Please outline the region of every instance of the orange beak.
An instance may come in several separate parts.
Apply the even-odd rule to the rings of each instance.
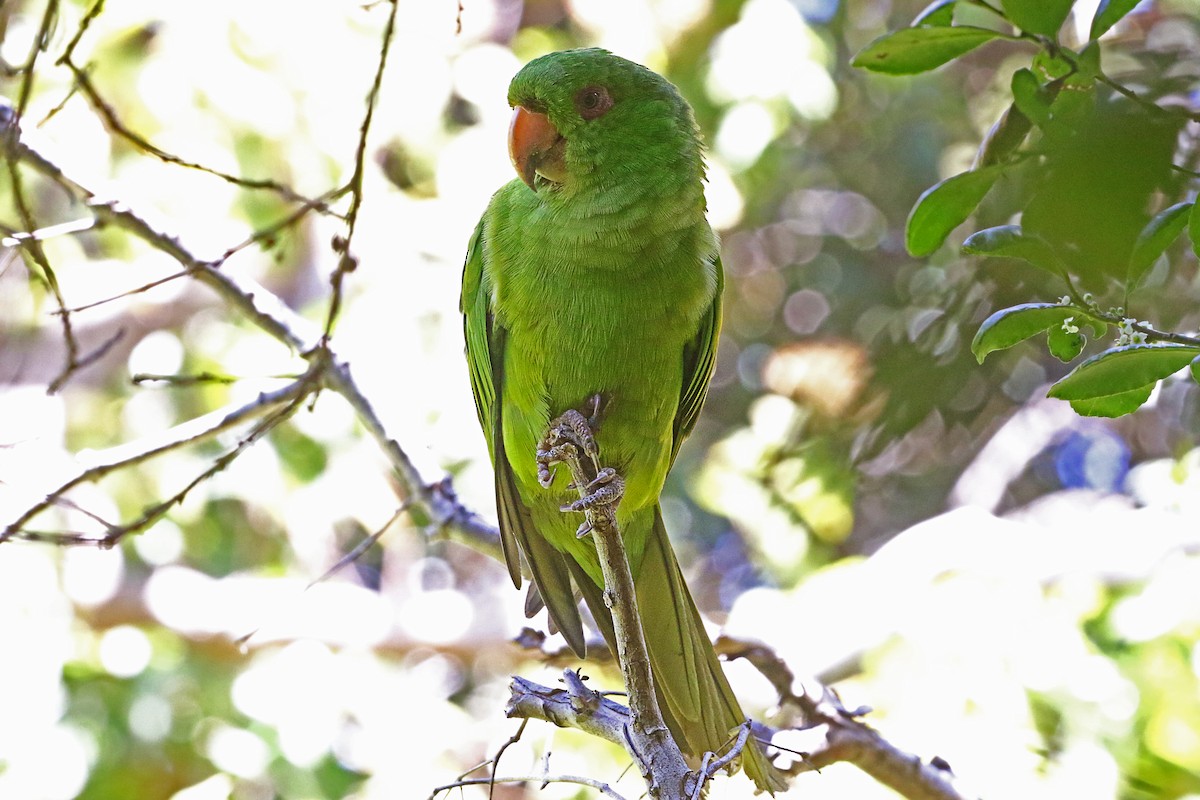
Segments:
[[[509,134],[509,154],[514,167],[524,183],[537,192],[536,177],[539,173],[552,181],[560,181],[565,171],[563,161],[563,148],[564,140],[546,115],[517,106],[511,120]]]

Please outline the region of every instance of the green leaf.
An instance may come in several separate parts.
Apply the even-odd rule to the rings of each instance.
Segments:
[[[994,183],[1000,173],[999,167],[986,167],[981,169],[965,172],[946,179],[926,190],[918,199],[908,217],[905,235],[906,249],[915,257],[928,256],[940,247],[951,231],[965,220],[975,209]]]
[[[270,441],[273,443],[282,463],[289,473],[303,482],[310,482],[320,476],[326,470],[328,454],[322,444],[289,425],[276,426],[272,432]]]
[[[1060,328],[1063,321],[1069,317],[1080,317],[1080,311],[1070,306],[1044,303],[1028,303],[1000,310],[992,314],[984,321],[972,342],[971,349],[980,364],[989,353],[1011,347],[1031,337],[1056,326]]]
[[[1071,406],[1076,413],[1082,416],[1109,417],[1119,417],[1133,412],[1148,400],[1156,384],[1152,383],[1128,391],[1106,396],[1082,400],[1071,401]]]
[[[1199,356],[1190,363],[1190,371],[1194,381],[1200,384],[1200,356]]]
[[[1076,64],[1076,75],[1071,77],[1078,83],[1090,83],[1101,73],[1101,47],[1093,41],[1086,44],[1079,52],[1075,60]]]
[[[1188,223],[1188,233],[1191,241],[1193,252],[1200,258],[1200,202],[1194,205],[1190,213]]]
[[[1182,232],[1184,227],[1188,225],[1194,204],[1190,202],[1183,202],[1171,206],[1155,215],[1140,232],[1132,250],[1127,272],[1127,291],[1133,291],[1152,264]]]
[[[1065,363],[1074,360],[1082,351],[1086,343],[1086,338],[1079,332],[1071,333],[1064,329],[1062,325],[1050,327],[1048,331],[1047,343],[1050,353],[1059,360]]]
[[[1082,327],[1085,324],[1090,327],[1093,337],[1098,340],[1105,336],[1109,327],[1106,322],[1100,319],[1085,316],[1076,322]]]
[[[973,234],[964,241],[962,248],[963,254],[980,255],[990,257],[1004,257],[1020,259],[1060,275],[1066,271],[1062,261],[1049,244],[1039,237],[1024,233],[1019,225],[1005,225],[986,229]]]
[[[1138,4],[1139,0],[1101,0],[1091,23],[1089,38],[1093,40],[1097,39],[1110,29],[1113,25],[1126,15]]]
[[[1044,94],[1041,84],[1033,72],[1027,68],[1022,68],[1014,73],[1011,83],[1011,88],[1014,99],[1014,104],[1024,115],[1035,123],[1041,125],[1049,119],[1050,113],[1050,103]]]
[[[1074,68],[1071,63],[1059,55],[1050,53],[1045,50],[1039,50],[1035,55],[1032,61],[1033,70],[1047,81],[1063,78],[1072,73]]]
[[[1055,37],[1070,11],[1074,0],[1001,0],[1001,5],[1008,19],[1019,28],[1026,32]]]
[[[1000,118],[992,127],[984,138],[976,157],[976,167],[985,167],[1003,163],[1023,143],[1032,127],[1030,120],[1015,104],[1011,104]]]
[[[922,10],[912,22],[912,26],[934,26],[947,27],[952,25],[954,9],[957,0],[935,0]]]
[[[969,26],[923,26],[902,29],[882,36],[870,43],[853,58],[851,65],[873,71],[895,75],[919,73],[933,69],[995,38],[1013,38],[1001,32]]]
[[[1176,344],[1145,344],[1111,348],[1086,360],[1050,388],[1048,396],[1065,400],[1085,400],[1128,392],[1161,380],[1188,366],[1200,353],[1200,346]]]

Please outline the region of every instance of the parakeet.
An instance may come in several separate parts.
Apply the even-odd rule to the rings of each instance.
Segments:
[[[510,155],[519,177],[495,192],[471,239],[464,269],[461,301],[472,390],[494,466],[499,523],[508,570],[519,589],[523,556],[549,615],[577,654],[585,655],[585,641],[577,601],[581,594],[612,647],[612,618],[602,599],[603,581],[593,539],[577,536],[578,522],[559,509],[571,495],[565,469],[548,489],[539,484],[536,451],[550,421],[570,408],[594,414],[599,460],[624,478],[624,494],[615,512],[628,554],[660,706],[681,749],[695,756],[722,748],[745,719],[702,624],[667,537],[658,498],[680,446],[696,422],[713,369],[721,320],[722,271],[716,238],[705,218],[703,151],[691,108],[671,83],[653,71],[599,48],[555,52],[530,62],[512,79],[507,99],[514,110],[509,137]],[[753,741],[741,757],[745,771],[761,789],[783,789],[782,779]]]

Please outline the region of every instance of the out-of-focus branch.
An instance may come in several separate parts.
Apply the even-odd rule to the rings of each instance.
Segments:
[[[0,531],[0,542],[13,538],[63,541],[64,537],[24,530],[27,523],[48,509],[65,503],[68,493],[80,484],[96,482],[115,472],[136,466],[166,453],[204,442],[254,419],[269,418],[277,412],[294,405],[311,391],[313,380],[311,373],[276,391],[261,394],[252,402],[233,409],[221,409],[191,420],[168,430],[154,438],[116,447],[97,456],[97,463],[81,472],[52,491]],[[111,526],[104,537],[85,537],[69,534],[65,537],[66,543],[98,543],[110,545],[123,535],[140,530],[157,518],[158,514],[144,514],[139,520],[127,525]]]
[[[947,763],[936,757],[928,762],[896,747],[860,719],[869,709],[847,710],[835,692],[814,680],[798,683],[791,669],[767,645],[737,641],[723,636],[716,643],[717,651],[730,659],[745,658],[769,680],[781,698],[781,707],[797,717],[797,728],[805,732],[805,742],[815,737],[820,745],[804,750],[793,772],[815,771],[838,762],[851,763],[878,781],[910,800],[970,800],[973,796],[965,792]],[[823,739],[813,731],[823,731]],[[776,741],[778,747],[785,743]]]
[[[71,71],[77,87],[99,115],[110,132],[132,144],[135,148],[167,163],[209,174],[234,185],[247,189],[271,191],[288,201],[320,209],[328,213],[333,213],[324,203],[305,197],[289,187],[273,180],[245,178],[208,167],[162,150],[124,125],[111,105],[101,96],[89,77],[87,70],[73,63],[68,52],[59,62]]]
[[[405,498],[415,502],[412,512],[431,527],[431,535],[456,541],[498,559],[501,555],[498,531],[460,504],[447,481],[426,482],[401,446],[393,439],[352,376],[349,366],[340,360],[317,327],[293,311],[270,291],[253,281],[225,273],[192,253],[178,238],[158,228],[124,204],[114,200],[101,201],[93,191],[66,174],[56,164],[24,141],[14,114],[1,139],[7,159],[27,165],[64,188],[89,208],[98,222],[123,230],[177,261],[185,273],[213,290],[226,304],[240,311],[251,323],[319,367],[311,386],[324,386],[342,396],[351,406],[369,434],[375,439],[394,470]],[[0,539],[16,536],[21,525],[9,525]],[[30,521],[33,515],[22,514],[21,526]],[[48,507],[42,502],[36,513]]]
[[[568,775],[536,775],[532,776],[514,776],[506,777],[462,779],[434,788],[431,793],[430,800],[434,800],[439,794],[445,793],[457,788],[474,785],[479,786],[493,786],[497,784],[512,783],[532,783],[543,786],[554,783],[564,783],[584,786],[594,789],[612,800],[624,800],[624,798],[604,782],[582,776]]]
[[[342,286],[345,276],[357,268],[357,260],[352,251],[358,216],[363,200],[363,185],[365,158],[368,136],[382,85],[383,77],[393,38],[398,7],[398,0],[390,0],[390,11],[384,28],[375,75],[366,100],[366,107],[360,127],[354,160],[354,168],[347,187],[351,195],[350,207],[346,215],[346,236],[335,241],[335,249],[339,255],[338,263],[330,276],[331,294],[324,329],[324,339],[328,340],[340,311],[342,299]]]

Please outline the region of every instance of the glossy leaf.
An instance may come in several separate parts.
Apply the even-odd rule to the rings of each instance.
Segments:
[[[905,241],[909,253],[916,257],[925,257],[939,248],[951,231],[965,220],[975,209],[999,176],[999,167],[988,167],[966,172],[946,179],[926,190],[920,197],[910,213],[906,224]]]
[[[1007,18],[1015,25],[1023,31],[1054,37],[1062,25],[1070,11],[1074,0],[1002,0],[1001,5]]]
[[[1040,74],[1044,80],[1056,80],[1070,75],[1074,70],[1074,66],[1060,55],[1050,53],[1045,50],[1039,50],[1035,55],[1032,62],[1032,67],[1035,74]]]
[[[1063,274],[1064,268],[1061,259],[1056,255],[1052,247],[1039,237],[1024,233],[1019,225],[1005,225],[986,229],[973,234],[964,241],[962,248],[963,254],[1013,258],[1020,259],[1058,274]]]
[[[1200,346],[1176,344],[1146,344],[1112,348],[1088,359],[1051,387],[1048,396],[1066,400],[1084,400],[1127,392],[1161,380],[1188,366],[1200,353]]]
[[[1095,42],[1088,42],[1079,52],[1075,60],[1076,72],[1071,78],[1077,83],[1089,83],[1099,76],[1101,69],[1101,46]]]
[[[1110,417],[1119,417],[1133,412],[1148,400],[1156,384],[1152,383],[1128,391],[1106,396],[1080,400],[1071,401],[1072,409],[1081,416]]]
[[[976,159],[975,168],[991,166],[1002,163],[1023,143],[1032,127],[1030,120],[1015,104],[1011,104],[1000,118],[991,128],[981,144]]]
[[[984,321],[972,342],[972,352],[981,364],[990,352],[1008,348],[1053,327],[1061,327],[1062,322],[1069,317],[1078,316],[1080,312],[1073,307],[1046,303],[1028,303],[1000,310],[994,313]]]
[[[1022,68],[1014,73],[1011,83],[1011,88],[1014,99],[1014,104],[1024,115],[1035,123],[1041,126],[1050,116],[1050,103],[1044,95],[1041,85],[1036,76],[1030,69]]]
[[[1070,333],[1061,325],[1049,327],[1047,339],[1047,346],[1052,356],[1065,363],[1073,360],[1080,355],[1086,343],[1086,338],[1079,332]]]
[[[1081,328],[1085,325],[1089,326],[1094,339],[1100,339],[1106,335],[1108,328],[1108,324],[1104,321],[1100,319],[1085,316],[1076,322]]]
[[[854,66],[877,72],[889,74],[915,74],[933,69],[995,38],[1012,38],[997,31],[968,26],[922,26],[902,29],[885,35],[871,42],[852,59]]]
[[[1092,21],[1089,36],[1094,41],[1106,32],[1117,22],[1126,15],[1138,4],[1139,0],[1101,0],[1098,6]]]
[[[912,23],[913,26],[950,26],[953,21],[954,8],[957,0],[935,0],[919,13]]]
[[[1181,233],[1188,224],[1194,203],[1183,202],[1171,206],[1155,215],[1141,231],[1133,247],[1127,271],[1127,288],[1130,292],[1138,285],[1148,269]]]

